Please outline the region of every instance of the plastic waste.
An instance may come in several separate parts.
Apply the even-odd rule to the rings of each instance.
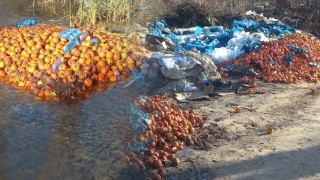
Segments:
[[[129,116],[130,122],[132,126],[133,131],[135,136],[139,135],[142,132],[146,130],[148,125],[151,124],[151,118],[145,113],[141,110],[134,106],[135,105],[130,104],[129,107]],[[147,149],[146,145],[140,142],[136,141],[133,141],[127,144],[132,151],[137,152],[146,151]],[[152,141],[148,138],[147,137],[147,142],[149,143]],[[141,101],[144,101],[144,99],[141,99]]]
[[[289,56],[287,55],[282,58],[288,63],[292,63],[293,57],[294,56]]]
[[[151,34],[156,35],[162,36],[160,35],[162,35],[162,31],[167,27],[167,24],[164,19],[160,19],[158,20],[154,23],[154,27],[151,27]]]
[[[300,54],[304,56],[307,56],[307,50],[304,48],[298,47],[300,46],[292,45],[288,45],[287,48],[294,54]]]
[[[177,82],[177,87],[178,89],[182,89],[184,93],[185,92],[193,92],[198,90],[198,86],[197,88],[193,83],[189,82],[185,79],[182,79]]]
[[[61,64],[62,64],[61,59],[59,56],[57,60],[55,63],[52,67],[52,71],[54,72],[58,72],[58,70]]]
[[[128,145],[131,151],[134,151],[136,153],[143,152],[141,151],[146,151],[147,149],[146,145],[140,142],[136,141],[131,141],[133,142],[128,143]]]
[[[138,135],[141,131],[142,132],[147,129],[147,124],[148,126],[151,122],[151,118],[145,113],[131,104],[130,104],[129,108],[130,108],[129,118],[133,129],[134,131],[134,135]]]
[[[21,22],[18,22],[18,23],[14,25],[19,28],[29,26],[33,26],[39,23],[37,22],[39,21],[37,21],[33,19],[28,19]]]
[[[76,43],[72,42],[69,42],[66,46],[64,50],[63,54],[67,54],[67,53],[71,52],[72,49],[77,46]]]
[[[215,65],[209,56],[195,52],[191,51],[185,52],[159,53],[155,53],[150,59],[145,61],[142,70],[140,74],[144,77],[144,85],[149,87],[158,93],[165,92],[191,92],[196,91],[204,87],[202,81],[205,78],[210,78],[212,77],[221,78],[219,74]]]
[[[243,20],[234,20],[232,26],[235,27],[240,27],[245,29],[243,30],[249,31],[251,30],[260,28],[262,26],[259,23],[249,19],[245,19]]]
[[[251,52],[255,50],[259,50],[261,46],[261,42],[266,41],[270,41],[265,37],[263,33],[251,33],[243,31],[242,32],[234,34],[234,38],[230,39],[225,47],[217,48],[210,52],[209,51],[207,52],[212,59],[215,63],[220,63],[224,61],[229,61],[235,59],[244,54],[247,53]]]
[[[62,31],[59,35],[59,37],[70,40],[69,41],[69,42],[66,46],[65,51],[64,49],[64,54],[70,53],[72,49],[78,45],[83,41],[84,41],[87,35],[82,32],[81,30],[74,28],[69,28],[66,30]]]
[[[94,43],[92,44],[98,44],[99,42],[97,38],[92,38],[92,40],[90,40]]]
[[[76,41],[81,34],[85,34],[80,30],[75,28],[69,28],[66,30],[62,31],[59,35],[59,37],[67,39],[70,41]]]
[[[182,56],[178,54],[170,54],[156,53],[151,57],[158,59],[161,66],[161,71],[164,76],[171,79],[182,79],[187,77],[187,74],[184,72],[185,70],[193,68],[196,64],[195,62],[191,60],[186,56]]]
[[[261,45],[261,42],[268,41],[268,37],[275,35],[282,39],[283,34],[290,34],[296,31],[288,25],[283,23],[277,19],[263,17],[263,15],[259,15],[262,20],[258,22],[251,19],[238,20],[234,20],[230,29],[225,29],[221,26],[201,27],[196,26],[196,27],[181,29],[175,29],[172,31],[166,27],[168,26],[163,19],[156,21],[154,26],[149,33],[170,39],[175,43],[176,51],[189,51],[195,49],[212,57],[215,62],[219,63],[223,61],[234,59],[244,54],[260,49]]]
[[[130,82],[123,86],[123,88],[126,88],[132,84],[140,84],[142,83],[144,79],[143,75],[141,75],[141,74],[138,70],[134,70],[130,73],[133,75],[134,79],[130,81]]]
[[[315,67],[320,68],[320,62],[311,62],[307,65]]]

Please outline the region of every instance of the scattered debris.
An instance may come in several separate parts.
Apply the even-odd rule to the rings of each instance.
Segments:
[[[241,108],[240,107],[236,107],[235,109],[235,113],[240,113],[241,112]]]
[[[165,92],[170,94],[178,92],[193,92],[202,90],[204,86],[204,81],[211,79],[220,79],[221,77],[217,70],[216,66],[214,64],[208,56],[193,52],[189,52],[173,53],[155,53],[151,59],[145,61],[144,65],[142,67],[141,75],[144,79],[143,85],[147,87],[145,88],[152,91],[155,89],[155,93],[160,93]]]
[[[198,91],[200,92],[184,93],[175,93],[176,99],[180,102],[188,102],[194,100],[198,100],[203,99],[210,100],[209,95],[202,91]]]
[[[269,128],[266,130],[267,134],[272,134],[273,133],[273,129],[271,128]]]
[[[317,90],[314,88],[310,88],[309,91],[310,89],[310,94],[312,94],[312,95],[316,94]]]

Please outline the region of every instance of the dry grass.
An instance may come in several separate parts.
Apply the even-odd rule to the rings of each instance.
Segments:
[[[54,14],[55,15],[62,14],[61,11],[61,7],[66,7],[67,3],[68,5],[69,0],[42,0],[44,1],[40,1],[40,5],[47,11],[49,11],[49,12]],[[37,0],[34,0],[33,7],[34,5],[36,1]]]
[[[109,22],[114,22],[112,23],[119,22],[129,22],[131,17],[131,9],[132,5],[130,0],[110,0],[108,4],[107,3],[107,7],[105,10],[107,17],[106,15],[106,20]]]
[[[48,10],[55,15],[58,14],[60,9],[66,9],[68,10],[62,14],[64,15],[69,14],[70,19],[75,22],[79,23],[81,25],[85,24],[88,25],[94,25],[106,23],[121,23],[119,22],[125,23],[131,21],[131,13],[132,5],[131,0],[107,0],[109,1],[103,0],[80,0],[76,3],[70,0],[41,0],[41,6]]]
[[[80,0],[78,10],[75,16],[75,20],[79,22],[81,24],[85,24],[94,25],[108,23],[125,23],[130,21],[131,12],[131,1],[129,0],[110,0],[107,2],[104,0],[91,0],[83,1],[85,0]]]
[[[177,7],[187,3],[200,7],[207,16],[208,20],[213,22],[215,21],[214,17],[218,14],[225,13],[231,13],[235,14],[244,10],[251,4],[253,0],[219,0],[215,1],[211,0],[134,0],[136,1],[128,0],[79,0],[76,4],[74,0],[69,7],[70,0],[42,0],[41,5],[55,14],[58,14],[60,9],[68,9],[67,12],[73,20],[83,24],[94,25],[104,23],[115,23],[140,22],[147,21],[174,14]],[[69,13],[72,8],[74,15]]]
[[[266,3],[273,4],[281,1],[278,0],[205,0],[39,0],[43,2],[40,4],[55,14],[59,14],[58,11],[62,9],[66,11],[63,15],[69,15],[70,19],[83,25],[94,25],[110,23],[121,23],[136,22],[141,23],[151,21],[159,18],[160,17],[168,17],[177,15],[178,10],[186,4],[192,5],[192,7],[196,7],[196,13],[201,14],[213,25],[216,21],[216,17],[224,15],[230,15],[234,16],[244,12],[252,8],[254,4],[259,3],[265,4]],[[288,2],[292,1],[285,1]]]

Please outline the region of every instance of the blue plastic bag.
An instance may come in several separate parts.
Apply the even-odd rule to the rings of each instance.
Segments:
[[[21,22],[18,22],[18,23],[14,25],[19,28],[29,26],[33,26],[39,23],[37,22],[39,21],[37,21],[33,19],[28,19]]]
[[[70,41],[66,46],[64,52],[64,54],[70,53],[72,49],[78,45],[83,41],[85,40],[86,36],[82,36],[84,37],[81,39],[79,37],[84,34],[83,32],[78,29],[74,28],[69,28],[66,30],[62,31],[59,35],[60,38],[68,39]]]
[[[57,60],[55,63],[52,67],[52,71],[54,72],[58,72],[60,65],[62,64],[61,59],[59,56]]]
[[[151,122],[151,118],[145,113],[131,104],[130,107],[130,111],[129,118],[135,135],[137,135],[142,132],[146,130],[147,128],[147,124]]]
[[[234,20],[232,26],[235,27],[241,27],[245,29],[245,30],[249,30],[256,29],[260,28],[261,26],[259,23],[249,19],[245,19],[243,20]]]
[[[75,46],[76,48],[76,43],[72,42],[69,42],[66,46],[63,54],[67,54],[67,53],[71,52],[71,51]]]
[[[195,33],[193,33],[197,36],[201,35],[202,33],[203,35],[204,29],[198,26],[196,26]]]
[[[94,38],[91,39],[93,40],[91,40],[93,44],[98,44],[99,43],[98,39]]]
[[[254,41],[256,42],[251,42],[249,45],[249,52],[251,52],[257,50],[257,51],[261,49],[261,45],[262,45],[261,41]]]
[[[288,63],[292,63],[293,57],[294,56],[289,56],[287,55],[283,57],[286,62]]]
[[[307,55],[307,50],[304,48],[298,47],[300,46],[292,45],[288,45],[287,48],[294,54],[301,54],[305,56]]]
[[[62,31],[59,35],[59,37],[67,39],[70,41],[76,41],[78,37],[82,34],[84,34],[83,32],[78,29],[74,28],[69,28],[66,30]]]
[[[136,153],[143,152],[141,151],[146,151],[147,149],[146,145],[140,142],[137,141],[133,141],[128,144],[128,145],[130,149]]]
[[[152,29],[151,34],[160,36],[162,35],[162,31],[167,27],[167,23],[164,21],[166,20],[160,19],[156,21],[153,28]]]
[[[277,35],[278,40],[282,38],[284,34],[290,34],[296,32],[290,26],[279,21],[272,21],[268,19],[264,19],[260,23],[250,19],[246,19],[242,20],[234,20],[232,25],[229,29],[225,29],[220,26],[212,26],[208,28],[195,27],[195,32],[193,29],[192,31],[180,30],[179,29],[172,32],[166,32],[166,34],[162,33],[167,26],[164,20],[156,21],[154,29],[152,29],[151,33],[168,38],[174,42],[176,46],[176,51],[186,51],[190,50],[194,48],[203,53],[205,53],[210,56],[214,61],[218,56],[221,57],[225,54],[230,54],[229,58],[230,57],[235,58],[245,53],[248,53],[255,50],[259,50],[261,47],[261,42],[257,40],[251,40],[255,42],[251,42],[249,41],[236,47],[229,47],[229,43],[231,39],[236,38],[240,33],[247,32],[251,33],[256,31],[263,33],[266,37],[270,37],[272,35]],[[224,47],[228,49],[220,49],[215,52],[215,49]],[[212,53],[220,53],[216,56],[212,56]]]

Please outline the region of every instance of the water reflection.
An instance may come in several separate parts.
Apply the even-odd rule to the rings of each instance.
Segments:
[[[7,125],[5,124],[8,124],[4,121],[0,120],[0,177],[4,177],[5,170],[4,167],[5,169],[5,164],[3,160],[4,160],[5,156],[5,152],[7,151],[7,146],[4,136],[3,131]],[[1,102],[1,98],[0,100]],[[2,117],[4,116],[0,116]],[[1,115],[3,114],[0,114]]]
[[[0,159],[0,175],[9,179],[21,179],[21,177],[27,175],[28,179],[55,179],[59,178],[66,179],[89,179],[94,177],[99,179],[106,176],[115,177],[121,177],[120,171],[125,167],[125,163],[123,154],[127,147],[126,144],[127,140],[131,135],[131,126],[129,123],[126,107],[136,96],[136,89],[120,89],[116,87],[110,90],[99,93],[94,93],[90,99],[71,104],[63,103],[56,103],[40,101],[35,101],[32,96],[1,85],[0,88],[0,102],[2,107],[0,111],[1,118],[0,123],[0,150],[1,154]]]
[[[15,1],[9,0],[1,0],[0,3],[0,28],[2,28],[5,26],[14,24],[19,20],[26,18],[34,17],[35,15],[33,12],[32,3],[30,3],[34,0],[13,0]]]

